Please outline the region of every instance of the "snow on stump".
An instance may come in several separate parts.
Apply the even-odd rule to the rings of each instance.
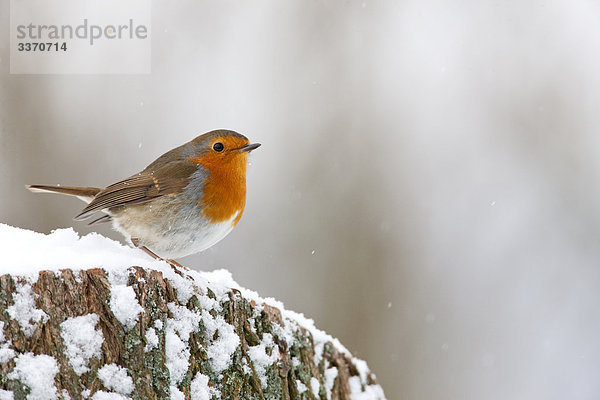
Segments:
[[[152,260],[139,250],[129,248],[94,233],[81,238],[71,229],[61,229],[45,235],[0,224],[0,399],[81,399],[104,400],[133,399],[385,399],[383,391],[364,362],[355,358],[334,338],[315,328],[312,321],[284,308],[282,304],[272,299],[262,299],[255,292],[239,287],[225,270],[211,272],[175,271],[165,263]]]

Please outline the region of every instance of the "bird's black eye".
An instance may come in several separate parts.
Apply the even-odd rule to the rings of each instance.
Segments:
[[[213,149],[217,152],[222,152],[224,149],[224,145],[220,142],[218,142],[213,145]]]

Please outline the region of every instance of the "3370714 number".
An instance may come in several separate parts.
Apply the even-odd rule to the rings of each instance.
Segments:
[[[42,52],[46,51],[50,52],[51,51],[67,51],[67,46],[66,42],[19,42],[17,45],[17,50],[20,51],[30,52],[31,51],[38,51]]]

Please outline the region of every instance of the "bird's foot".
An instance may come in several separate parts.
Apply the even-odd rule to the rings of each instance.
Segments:
[[[181,270],[188,271],[190,270],[188,268],[183,266],[174,260],[170,259],[164,259],[165,262],[169,263],[169,264],[175,271],[176,272],[182,276],[183,276]]]
[[[142,250],[156,260],[160,261],[164,261],[168,263],[177,274],[183,277],[183,273],[182,270],[190,270],[177,262],[171,259],[165,259],[159,256],[153,252],[145,246],[139,244],[139,240],[136,238],[131,238],[132,244],[137,248]]]

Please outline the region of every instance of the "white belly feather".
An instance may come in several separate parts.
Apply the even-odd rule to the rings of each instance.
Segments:
[[[234,222],[241,210],[237,211],[229,220],[217,223],[212,223],[203,215],[198,207],[180,204],[181,207],[176,207],[174,202],[179,203],[177,199],[169,196],[162,201],[153,200],[152,204],[146,203],[113,211],[113,227],[128,238],[137,238],[140,246],[144,246],[163,258],[171,259],[182,257],[202,251],[214,245],[230,233],[234,226]],[[172,210],[178,209],[177,214]]]

